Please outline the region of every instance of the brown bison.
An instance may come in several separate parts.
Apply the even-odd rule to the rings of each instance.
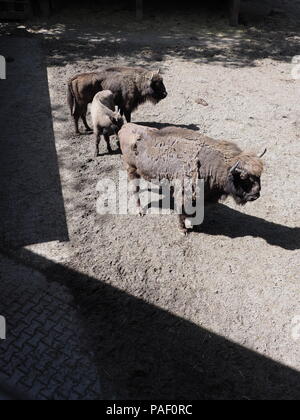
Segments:
[[[171,126],[160,130],[131,124],[125,124],[119,133],[120,142],[124,160],[130,180],[136,180],[143,178],[149,181],[167,179],[168,181],[190,179],[204,180],[204,192],[205,206],[214,204],[231,195],[238,205],[244,205],[248,202],[255,201],[260,197],[261,187],[261,177],[263,170],[262,156],[258,157],[254,153],[243,152],[235,143],[214,140],[191,130]],[[189,218],[183,212],[180,216],[180,228],[187,234]],[[139,194],[138,184],[134,193]],[[139,198],[137,203],[142,214]]]
[[[82,74],[73,77],[68,83],[68,103],[70,107],[71,114],[74,118],[76,134],[79,134],[79,119],[81,118],[87,131],[91,131],[86,119],[88,104],[92,102],[96,94],[103,90],[110,90],[114,96],[114,102],[119,109],[122,116],[125,115],[127,122],[131,121],[131,113],[138,108],[138,106],[148,101],[150,101],[156,104],[167,97],[167,92],[161,75],[157,72],[150,72],[142,68],[120,67],[113,67],[107,68],[99,72]]]

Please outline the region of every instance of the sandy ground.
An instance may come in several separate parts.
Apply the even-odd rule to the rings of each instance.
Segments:
[[[28,252],[38,255],[34,264],[49,277],[69,287],[76,300],[92,346],[107,398],[299,398],[300,342],[293,334],[293,319],[300,314],[299,281],[299,192],[300,82],[292,79],[292,57],[300,53],[299,40],[300,3],[278,2],[282,9],[238,29],[228,28],[226,19],[220,15],[179,13],[148,17],[143,23],[129,22],[129,12],[91,13],[82,24],[79,11],[77,18],[66,13],[47,24],[33,23],[27,27],[42,38],[46,58],[55,140],[69,237],[69,241],[34,244],[26,243],[26,249],[13,252],[28,261]],[[132,116],[134,122],[189,126],[216,138],[233,140],[243,147],[258,152],[268,148],[261,200],[240,209],[230,200],[206,216],[205,226],[185,238],[178,232],[176,216],[101,216],[96,214],[97,182],[109,177],[116,181],[123,162],[119,154],[108,156],[102,143],[102,157],[93,159],[93,136],[75,137],[66,102],[66,80],[72,75],[112,64],[143,65],[150,69],[162,68],[169,97],[155,107],[147,103]],[[196,103],[198,97],[205,99],[210,106],[204,107]],[[38,133],[43,137],[43,127],[37,127]]]

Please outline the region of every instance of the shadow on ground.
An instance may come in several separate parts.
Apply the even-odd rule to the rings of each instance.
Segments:
[[[46,71],[39,57],[39,46],[34,39],[25,44],[21,43],[12,52],[18,59],[13,79],[2,86],[9,104],[1,120],[1,132],[5,134],[1,141],[2,151],[0,158],[1,178],[1,254],[13,262],[16,272],[11,278],[25,284],[33,299],[39,299],[32,286],[33,272],[37,275],[36,285],[45,293],[47,282],[57,292],[57,284],[64,287],[76,302],[74,308],[83,324],[85,345],[91,350],[102,387],[103,399],[206,399],[210,400],[227,399],[300,399],[300,373],[219,336],[173,314],[145,302],[109,285],[110,278],[96,279],[63,265],[57,264],[27,250],[11,251],[14,247],[54,240],[67,240],[68,236],[54,140]],[[290,250],[299,249],[299,229],[277,225],[255,217],[245,215],[221,205],[216,211],[221,217],[209,216],[204,232],[211,235],[226,235],[230,237],[255,236],[264,238],[268,243]],[[61,354],[73,363],[70,336],[65,338],[61,319],[55,319],[56,309],[60,303],[55,294],[53,299],[36,315],[42,329],[47,323],[47,310],[53,310],[54,336],[60,343],[51,354],[54,360],[61,360]],[[65,46],[70,47],[69,53],[57,57],[61,65],[81,59],[89,60],[89,53],[104,53],[102,41],[82,50],[81,46],[86,42],[89,33],[83,33],[82,44],[56,39],[58,49],[61,41],[63,51]],[[39,340],[39,330],[28,337],[30,347],[17,349],[15,363],[24,367],[30,355],[37,364],[44,362],[51,367],[54,362],[45,357],[46,351],[31,351]],[[14,334],[18,338],[18,322],[26,322],[29,329],[32,321],[26,317],[26,307],[22,302],[24,295],[15,288],[19,301],[15,300],[25,314],[15,309],[16,323],[11,320]],[[245,51],[232,57],[237,65],[253,65]],[[65,385],[65,367],[58,371],[56,380]],[[16,109],[18,117],[13,119],[13,126],[3,124]],[[76,361],[67,373],[80,384],[75,371]],[[41,108],[35,110],[33,119],[31,110],[33,97]],[[10,92],[18,88],[22,96],[10,98]],[[29,274],[20,277],[20,271],[25,266]],[[116,53],[110,49],[111,57],[118,53],[118,44],[116,40]],[[18,394],[18,384],[16,380],[13,392]],[[37,130],[32,132],[32,122],[36,122]],[[4,284],[5,273],[1,273],[1,284]],[[133,60],[140,47],[131,53]],[[43,387],[49,392],[47,379]],[[33,374],[32,388],[37,384]],[[24,51],[24,58],[18,58],[20,52]],[[286,60],[288,56],[282,55],[280,60]],[[34,83],[36,91],[30,89]],[[17,79],[17,72],[23,77]],[[61,311],[71,318],[67,311]]]
[[[259,238],[263,239],[270,245],[293,251],[300,249],[300,227],[290,227],[274,223],[255,216],[247,215],[220,203],[206,211],[204,223],[200,226],[194,227],[194,232],[207,235],[216,236],[225,236],[233,239],[246,237]],[[158,201],[148,203],[144,209],[145,214],[150,209],[175,210],[175,204],[174,199],[169,197],[163,197]],[[160,190],[151,188],[151,193],[160,194]],[[141,190],[142,193],[147,190]]]
[[[57,265],[27,251],[22,251],[22,261],[31,269],[48,266],[43,272],[50,282],[57,282],[67,287],[74,298],[84,325],[86,334],[89,338],[89,345],[94,354],[103,393],[104,399],[205,399],[209,400],[230,399],[238,400],[259,399],[300,399],[300,373],[293,370],[223,338],[194,324],[134,297],[103,282],[69,269],[61,265]],[[20,263],[19,258],[10,256]]]
[[[133,65],[137,63],[148,66],[152,64],[163,63],[167,57],[179,58],[201,64],[210,63],[226,66],[247,67],[256,65],[257,60],[269,58],[281,62],[290,62],[291,58],[299,53],[299,40],[300,32],[298,22],[299,8],[295,2],[276,3],[282,6],[279,11],[269,6],[275,3],[265,0],[256,4],[245,2],[248,6],[253,4],[252,8],[254,12],[262,7],[261,16],[253,20],[247,18],[247,24],[236,28],[229,27],[226,7],[216,7],[211,11],[208,2],[198,2],[189,8],[184,5],[184,10],[171,4],[166,6],[156,5],[149,6],[142,22],[136,22],[133,8],[119,1],[115,6],[99,6],[89,9],[78,5],[62,14],[54,15],[48,22],[28,24],[33,31],[42,31],[48,50],[50,66],[63,66],[81,61],[87,61],[87,69],[96,70],[88,65],[90,61],[104,57],[114,59],[126,59],[127,63]],[[85,26],[82,22],[82,15],[89,24]]]
[[[219,204],[212,212],[208,212],[203,226],[196,229],[200,232],[209,235],[222,235],[231,238],[239,238],[248,236],[254,238],[262,238],[269,244],[273,246],[277,246],[287,250],[300,250],[300,228],[298,227],[293,228],[266,221],[266,220],[253,216],[245,214],[230,208],[225,205]]]
[[[0,234],[1,242],[10,247],[19,247],[37,243],[48,242],[56,240],[68,241],[68,234],[56,151],[46,65],[43,61],[43,54],[39,40],[23,38],[1,37],[0,46],[1,53],[13,56],[16,61],[8,66],[7,80],[1,80],[1,113],[0,130],[1,134],[0,173],[1,182],[0,187],[0,215],[1,221]]]
[[[161,129],[169,127],[175,127],[184,128],[196,131],[198,131],[201,129],[195,124],[188,124],[190,125],[182,124],[174,124],[155,122],[136,122],[135,124],[141,125],[153,128]]]

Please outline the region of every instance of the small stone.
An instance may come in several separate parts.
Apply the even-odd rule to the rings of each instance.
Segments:
[[[207,103],[204,99],[200,98],[198,98],[194,101],[198,104],[206,107],[209,106],[208,101]]]

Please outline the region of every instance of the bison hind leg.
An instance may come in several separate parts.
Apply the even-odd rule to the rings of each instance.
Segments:
[[[90,127],[87,122],[86,116],[87,112],[87,109],[81,116],[83,122],[86,130],[86,132],[91,132],[93,131]]]
[[[79,122],[80,118],[81,118],[86,129],[86,132],[91,132],[93,131],[89,126],[87,122],[86,116],[87,112],[87,106],[77,105],[79,104],[77,104],[73,115],[75,127],[75,133],[77,134],[81,134],[79,128]]]
[[[74,119],[74,123],[75,133],[76,135],[80,135],[81,134],[79,128],[79,123],[80,115],[78,111],[76,110],[74,113],[73,117]]]

